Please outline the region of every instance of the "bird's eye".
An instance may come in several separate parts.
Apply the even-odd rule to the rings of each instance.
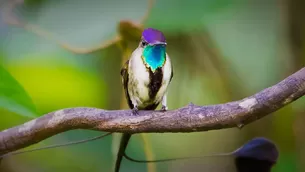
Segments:
[[[147,45],[149,44],[145,41],[142,41],[141,44],[142,48],[143,47]]]

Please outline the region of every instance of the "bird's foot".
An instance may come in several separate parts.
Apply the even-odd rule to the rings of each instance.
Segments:
[[[164,112],[168,110],[168,107],[163,105],[162,106],[161,111],[162,111]]]
[[[134,116],[139,115],[139,112],[137,111],[139,111],[137,107],[134,107],[132,110],[132,115],[136,115]]]

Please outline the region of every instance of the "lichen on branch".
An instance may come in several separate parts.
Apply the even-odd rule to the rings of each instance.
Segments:
[[[64,109],[49,113],[43,116],[18,126],[0,132],[0,155],[17,150],[36,143],[59,133],[75,129],[87,129],[110,132],[135,133],[144,133],[153,132],[157,133],[172,132],[195,132],[237,127],[241,127],[249,123],[257,120],[279,109],[305,95],[305,68],[303,68],[280,82],[253,95],[238,101],[229,102],[224,104],[211,105],[205,106],[199,106],[192,104],[186,106],[175,110],[170,110],[165,112],[159,111],[140,111],[138,116],[132,115],[131,110],[106,110],[94,108],[87,108],[83,107]]]

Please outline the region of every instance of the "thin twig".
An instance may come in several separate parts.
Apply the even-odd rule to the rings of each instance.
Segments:
[[[8,24],[23,28],[24,29],[35,34],[40,37],[44,38],[57,44],[61,47],[71,52],[78,54],[89,54],[106,48],[119,42],[122,38],[122,36],[118,34],[111,39],[103,42],[93,47],[86,48],[82,48],[73,46],[70,44],[61,40],[56,36],[50,32],[45,30],[38,26],[29,23],[20,19],[13,14],[13,10],[19,5],[23,4],[23,0],[13,0],[8,3],[6,8],[4,12],[3,11],[4,21]],[[140,30],[143,30],[143,23],[141,23],[146,21],[150,13],[154,3],[154,0],[148,0],[148,9],[143,18],[141,19],[139,24],[135,23],[136,22],[128,21],[128,22],[132,24],[132,25]]]

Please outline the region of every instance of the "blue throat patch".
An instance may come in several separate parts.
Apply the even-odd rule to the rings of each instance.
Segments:
[[[166,56],[166,50],[164,45],[159,45],[151,46],[149,45],[145,47],[143,51],[143,58],[145,63],[154,71],[159,67],[162,67],[164,64]]]

